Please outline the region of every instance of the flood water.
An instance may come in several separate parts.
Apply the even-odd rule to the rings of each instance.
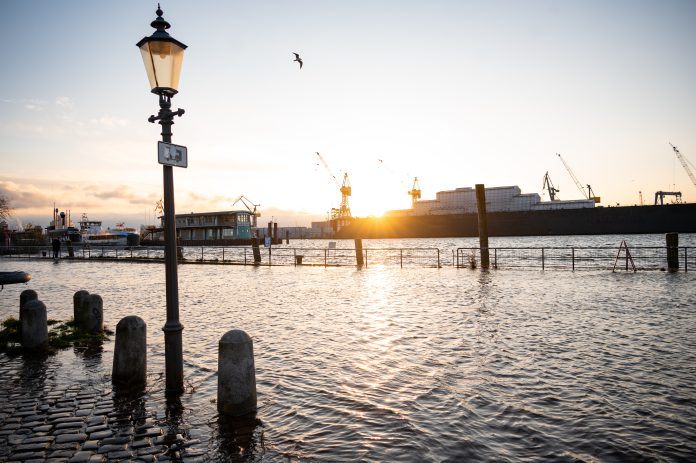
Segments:
[[[199,439],[210,460],[231,460],[217,422],[217,347],[220,337],[231,328],[244,330],[253,338],[259,403],[258,423],[245,450],[234,458],[243,461],[694,461],[696,452],[696,272],[524,271],[378,266],[361,269],[346,267],[276,267],[179,265],[180,318],[184,328],[184,373],[188,391],[181,397],[183,413],[176,425],[191,437]],[[152,263],[14,260],[0,259],[0,271],[22,270],[33,274],[28,285],[8,285],[0,294],[0,319],[17,316],[20,292],[33,288],[48,308],[48,317],[64,321],[72,317],[72,295],[80,288],[103,296],[105,324],[112,330],[122,317],[137,314],[148,326],[148,407],[161,411],[165,407],[159,374],[164,371],[163,327],[165,320],[164,265]],[[40,388],[55,383],[110,386],[113,339],[95,356],[68,349],[45,360],[53,375],[26,382],[28,387]],[[491,246],[521,245],[591,245],[621,242],[617,237],[491,240]],[[450,241],[408,240],[423,247],[434,245],[449,250]],[[664,236],[644,236],[636,239],[646,246],[664,244]],[[694,235],[680,236],[680,246],[694,246]],[[0,361],[22,365],[22,359],[0,355]],[[384,242],[365,242],[363,246],[386,246]],[[405,243],[385,242],[393,248]]]

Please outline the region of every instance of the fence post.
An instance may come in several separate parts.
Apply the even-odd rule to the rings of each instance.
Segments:
[[[496,269],[498,268],[497,261],[497,248],[494,248],[494,268]]]
[[[437,268],[441,268],[440,265],[440,252],[438,247],[437,249]]]
[[[543,246],[541,249],[542,256],[541,254],[542,260],[542,270],[546,269],[545,268],[545,254]]]
[[[327,256],[328,250],[326,249],[324,249],[324,255],[325,267],[327,267]]]
[[[685,261],[684,259],[685,265],[685,272],[689,271],[688,270],[688,255],[687,250],[688,252],[688,247],[686,247],[684,248],[685,254]]]
[[[572,252],[572,269],[574,272],[575,266],[575,251],[574,247],[571,248]]]

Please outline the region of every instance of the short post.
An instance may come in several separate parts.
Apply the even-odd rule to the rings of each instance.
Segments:
[[[21,329],[21,343],[23,348],[35,350],[45,350],[48,346],[48,336],[47,313],[45,304],[37,299],[27,301],[25,305],[20,309]]]
[[[478,212],[478,227],[480,246],[481,265],[482,269],[489,269],[489,249],[488,236],[485,190],[485,186],[482,184],[475,184]]]
[[[362,267],[364,264],[363,255],[362,240],[360,239],[355,239],[354,242],[355,242],[355,246],[356,262],[358,267]]]
[[[666,234],[667,257],[668,265],[668,272],[675,272],[679,270],[678,242],[678,233],[671,232]]]
[[[37,300],[38,298],[36,291],[29,289],[23,291],[20,295],[20,312],[19,319],[21,323],[22,317],[22,309],[25,305],[28,302],[32,300]]]
[[[261,257],[259,245],[259,239],[257,238],[252,238],[252,246],[254,262],[254,265],[260,265],[261,263]]]
[[[100,295],[90,294],[84,290],[80,290],[74,294],[73,298],[74,306],[74,318],[77,329],[91,333],[103,333],[103,301]]]
[[[219,341],[218,360],[218,382],[217,409],[220,414],[235,416],[242,416],[255,412],[257,408],[257,399],[253,345],[252,340],[248,334],[241,330],[235,329],[224,334]]]
[[[285,231],[286,237],[286,244],[289,244],[289,230],[287,230]]]
[[[68,255],[70,258],[74,258],[74,251],[72,243],[73,242],[68,239],[67,242]]]
[[[112,383],[117,386],[138,388],[146,386],[146,324],[140,317],[134,316],[127,316],[120,320],[116,327],[116,335],[112,371]]]

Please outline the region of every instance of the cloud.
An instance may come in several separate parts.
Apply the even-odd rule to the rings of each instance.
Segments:
[[[129,121],[128,119],[110,115],[104,115],[100,117],[90,120],[91,124],[96,125],[102,127],[110,128],[119,127],[124,127],[128,125]]]

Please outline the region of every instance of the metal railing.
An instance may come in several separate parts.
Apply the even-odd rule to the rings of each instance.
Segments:
[[[259,248],[261,261],[255,263],[252,246],[180,246],[179,251],[179,263],[186,263],[244,265],[262,265],[267,266],[276,265],[337,266],[355,266],[357,261],[355,248],[315,248],[263,247]],[[408,266],[441,267],[440,252],[439,248],[362,248],[362,254],[364,267],[379,265],[404,267]],[[61,249],[59,257],[82,260],[122,260],[152,262],[164,260],[164,248],[160,246],[151,247],[147,246],[121,247],[115,246],[76,246],[71,250]],[[53,259],[51,246],[23,246],[5,250],[4,257],[10,258]]]
[[[284,266],[355,266],[357,261],[355,248],[328,248],[260,247],[260,262],[255,263],[252,246],[183,246],[179,248],[179,262],[183,264],[207,264]],[[495,269],[586,270],[608,270],[629,268],[628,256],[615,246],[598,247],[489,247],[490,268]],[[363,263],[364,267],[379,266],[422,267],[440,268],[444,265],[459,268],[480,268],[480,249],[475,247],[453,249],[445,254],[438,248],[362,248]],[[76,246],[71,250],[62,248],[59,257],[80,260],[118,260],[140,262],[161,262],[164,258],[164,248],[160,246],[117,247],[113,246]],[[630,257],[638,270],[660,270],[667,268],[667,247],[639,247],[630,247]],[[51,246],[22,246],[0,250],[4,258],[52,259]],[[678,258],[680,270],[687,271],[696,268],[696,247],[678,247]]]
[[[667,246],[660,247],[630,247],[630,255],[615,247],[527,247],[505,248],[489,248],[490,268],[498,269],[585,270],[612,270],[616,264],[617,269],[629,269],[629,259],[633,261],[637,270],[664,270],[667,266]],[[456,252],[455,267],[460,268],[475,268],[479,266],[481,261],[480,248],[457,248]],[[688,247],[678,247],[679,262],[680,270],[687,271],[696,267],[696,248]]]

